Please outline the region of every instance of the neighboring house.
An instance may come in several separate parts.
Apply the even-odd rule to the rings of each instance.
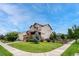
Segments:
[[[22,32],[24,33],[19,33],[18,37],[19,35],[19,38],[18,39],[22,41],[23,41],[24,37],[26,34],[26,32]]]
[[[21,40],[25,40],[23,39],[26,35],[27,36],[28,33],[34,34],[35,31],[38,31],[40,34],[42,39],[49,39],[51,32],[52,34],[52,29],[50,25],[49,24],[43,25],[36,23],[34,23],[34,24],[30,26],[30,28],[27,32],[19,34],[19,39]]]

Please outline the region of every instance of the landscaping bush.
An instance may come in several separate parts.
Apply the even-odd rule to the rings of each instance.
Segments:
[[[36,37],[35,33],[34,35],[30,35],[26,41],[28,42],[32,42],[36,44],[38,44],[38,41],[39,43],[38,37]]]
[[[26,42],[33,42],[33,39],[27,39]]]
[[[42,40],[41,38],[40,42],[44,42],[43,38]]]
[[[33,36],[33,42],[36,44],[38,44],[40,40],[40,37],[39,32],[35,32],[35,34]]]
[[[39,40],[38,40],[35,38],[34,40],[33,38],[33,42],[36,44],[40,43],[39,42]]]
[[[5,37],[7,40],[8,41],[15,41],[18,37],[18,33],[16,32],[9,32],[11,33],[7,33],[5,36]]]
[[[26,41],[29,42],[33,42],[33,35],[30,35],[27,39]]]
[[[50,39],[46,39],[47,42],[51,42],[51,40]]]

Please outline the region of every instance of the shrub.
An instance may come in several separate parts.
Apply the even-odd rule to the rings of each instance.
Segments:
[[[8,41],[15,41],[18,37],[18,33],[16,32],[9,32],[11,33],[7,33],[5,36],[5,37],[7,40]]]
[[[35,32],[35,34],[33,36],[33,42],[37,44],[38,44],[40,40],[40,36],[39,32]]]
[[[42,40],[41,38],[40,42],[44,42],[43,38]]]
[[[40,43],[38,42],[40,41],[35,38],[33,40],[33,42],[36,44]]]
[[[33,43],[38,44],[39,40],[38,41],[38,37],[35,36],[35,34],[31,35],[30,35],[26,41],[29,42],[35,42]]]
[[[70,40],[67,39],[67,35],[63,34],[61,34],[60,38],[61,36],[61,42],[64,44],[68,42]]]
[[[28,37],[26,41],[29,42],[33,42],[33,35],[32,35],[28,36]]]
[[[52,41],[50,39],[46,39],[47,43],[48,42]]]
[[[33,42],[33,39],[28,39],[25,41],[29,42]]]

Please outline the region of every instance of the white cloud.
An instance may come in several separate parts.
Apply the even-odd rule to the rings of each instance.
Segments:
[[[5,28],[0,28],[0,34],[4,34],[8,32]]]
[[[21,11],[17,9],[18,7],[18,6],[10,4],[0,4],[0,10],[2,10],[8,14],[11,15],[16,15]]]
[[[7,22],[11,23],[11,24],[13,24],[14,26],[18,26],[21,22],[24,22],[25,20],[28,20],[32,17],[30,17],[32,15],[28,14],[28,10],[26,16],[21,13],[25,12],[25,10],[24,9],[19,9],[20,6],[19,5],[15,5],[14,4],[12,5],[12,4],[0,4],[0,10],[1,10],[5,12],[9,15],[7,19],[8,21]],[[29,15],[30,15],[30,16]]]
[[[16,28],[8,28],[10,29],[3,27],[5,26],[1,26],[0,24],[0,34],[5,34],[9,32],[18,31],[18,29]]]
[[[22,8],[21,9],[19,5],[15,5],[15,4],[12,5],[12,4],[0,4],[0,11],[2,10],[4,12],[8,14],[8,17],[6,19],[0,20],[0,22],[2,26],[0,26],[0,30],[1,32],[0,33],[3,34],[11,31],[12,32],[12,31],[19,31],[22,30],[22,26],[24,27],[25,26],[26,27],[26,24],[28,25],[30,23],[29,20],[32,20],[33,21],[32,19],[32,16],[34,16],[34,14],[31,14],[32,12],[30,12],[30,10],[22,9]],[[23,23],[23,22],[26,22],[26,24]],[[8,25],[11,25],[11,26],[8,26]],[[23,26],[22,24],[24,24]],[[3,21],[3,20],[5,20]],[[8,24],[6,25],[6,24]],[[1,21],[2,21],[2,22]],[[8,26],[8,27],[7,26]],[[12,26],[12,27],[11,27]],[[3,27],[4,27],[4,28]]]
[[[5,28],[1,28],[1,31],[2,33],[5,33],[9,31],[10,32],[10,31],[18,31],[19,30],[19,31],[22,30],[22,28],[24,28],[24,25],[26,27],[28,26],[29,27],[29,25],[31,25],[32,23],[34,23],[34,22],[38,22],[38,23],[48,23],[48,22],[46,22],[47,21],[45,17],[43,17],[43,15],[38,15],[34,12],[28,9],[22,9],[22,8],[21,9],[19,5],[14,5],[14,4],[13,5],[12,4],[0,4],[0,10],[4,11],[6,13],[8,14],[8,17],[4,21],[6,21],[6,25],[8,23],[10,25],[11,24],[11,26],[9,27],[8,29],[5,27]],[[36,10],[38,9],[39,11],[43,11],[37,8],[37,7],[31,6],[35,8]],[[0,20],[0,22],[2,21]],[[40,22],[40,21],[42,21]],[[25,23],[25,22],[27,22]],[[20,24],[22,24],[20,25]],[[26,24],[28,24],[26,25]],[[41,6],[40,6],[41,7]],[[4,23],[5,23],[5,22]],[[1,26],[0,26],[1,27]],[[3,26],[4,27],[4,26]],[[11,26],[12,26],[12,27]],[[22,27],[23,26],[23,27]],[[11,27],[11,28],[10,27]],[[13,27],[13,28],[12,28]]]

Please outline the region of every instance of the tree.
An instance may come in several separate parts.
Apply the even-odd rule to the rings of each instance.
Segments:
[[[0,35],[0,38],[1,40],[5,38],[5,36],[4,35]]]
[[[73,30],[72,29],[68,29],[68,39],[73,39]]]
[[[53,35],[53,34],[50,35],[50,40],[52,40],[54,42],[53,38],[54,40]]]
[[[71,39],[75,39],[77,44],[77,40],[79,39],[79,26],[74,25],[72,28],[73,29],[68,29],[68,38]]]
[[[73,29],[74,28],[73,32],[74,30],[74,36],[73,34],[75,41],[76,39],[76,42],[77,44],[77,40],[79,39],[79,26],[74,25]]]
[[[61,39],[65,40],[63,39],[65,39],[65,35],[63,34],[61,34]]]
[[[57,36],[55,32],[53,34],[54,39],[57,39]]]
[[[57,38],[57,36],[55,32],[53,32],[50,36],[50,38],[54,43]]]
[[[5,36],[8,42],[9,41],[15,41],[18,37],[18,33],[16,32],[9,32],[11,33],[7,33]]]
[[[66,35],[65,34],[61,34],[61,36],[60,36],[62,40],[62,43],[67,43],[67,40],[64,39],[66,39]]]

